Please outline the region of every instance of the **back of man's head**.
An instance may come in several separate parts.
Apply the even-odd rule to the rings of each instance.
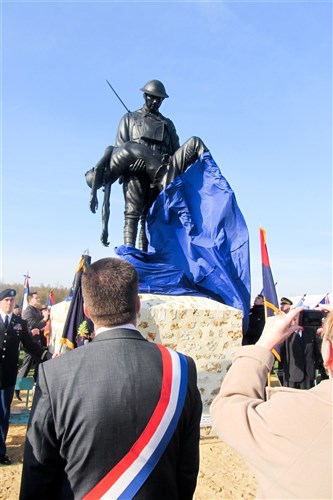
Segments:
[[[84,303],[89,315],[94,323],[99,327],[103,326],[110,327],[124,324],[135,321],[137,310],[138,284],[138,275],[134,267],[126,261],[116,258],[105,258],[97,261],[86,268],[82,276],[82,290]]]

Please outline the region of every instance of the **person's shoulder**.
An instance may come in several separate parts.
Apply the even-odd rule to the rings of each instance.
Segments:
[[[81,346],[74,349],[68,350],[59,356],[49,360],[43,364],[43,368],[46,376],[52,376],[57,373],[59,377],[66,376],[69,367],[73,368],[85,365],[84,360],[82,362],[82,358],[86,355],[86,346]]]
[[[25,326],[27,325],[27,321],[23,318],[13,313],[12,316],[12,320],[14,323],[15,324],[20,324]]]
[[[142,115],[146,112],[145,111],[143,107],[133,111],[128,111],[124,116],[124,118],[134,118]]]
[[[259,305],[255,305],[250,309],[250,313],[251,312],[257,315],[261,315],[265,314],[265,306],[260,304]]]
[[[193,358],[190,356],[182,354],[186,360],[187,365],[188,369],[189,379],[192,377],[196,380],[197,375],[197,371],[196,364]]]
[[[119,126],[121,127],[125,126],[129,126],[131,122],[135,121],[143,115],[143,110],[142,108],[134,111],[129,111],[123,115],[121,119],[120,118]]]
[[[170,125],[172,125],[174,128],[174,124],[173,121],[169,118],[165,116],[161,113],[159,111],[158,116],[159,118],[164,121]]]
[[[33,311],[33,310],[32,306],[28,305],[27,305],[25,309],[22,312],[22,318],[25,319],[27,315],[31,314]]]
[[[127,122],[132,116],[133,114],[133,112],[128,111],[130,112],[125,113],[121,118],[119,123]]]

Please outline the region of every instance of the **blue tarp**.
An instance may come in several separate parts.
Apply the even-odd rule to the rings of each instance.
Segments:
[[[239,208],[233,191],[209,152],[202,155],[195,163],[161,192],[151,208],[147,218],[147,231],[149,243],[148,253],[132,247],[121,246],[114,249],[117,254],[133,264],[139,273],[140,293],[205,296],[241,310],[245,320],[242,328],[246,328],[250,305],[250,267],[248,230],[243,216]]]

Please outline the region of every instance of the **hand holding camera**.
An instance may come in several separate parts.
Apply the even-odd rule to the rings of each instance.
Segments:
[[[280,311],[277,315],[267,318],[263,332],[256,344],[270,350],[270,351],[279,345],[294,332],[300,330],[301,328],[298,322],[298,316],[303,309],[304,308],[295,308],[297,309],[292,309],[286,314]]]
[[[327,310],[313,309],[305,309],[299,313],[299,317],[298,322],[300,326],[305,327],[311,327],[318,328],[322,327],[322,325],[325,319],[327,314]]]

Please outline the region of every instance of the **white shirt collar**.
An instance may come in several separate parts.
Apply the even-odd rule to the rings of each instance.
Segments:
[[[107,331],[117,329],[128,329],[137,330],[137,328],[131,323],[126,323],[128,324],[119,325],[112,327],[101,327],[96,330],[95,335],[96,336],[101,333]]]
[[[5,313],[1,310],[0,312],[2,320],[3,320],[4,323],[5,321],[5,317],[8,316],[8,319],[9,323],[10,323],[12,316],[13,313],[5,314],[7,313]]]

